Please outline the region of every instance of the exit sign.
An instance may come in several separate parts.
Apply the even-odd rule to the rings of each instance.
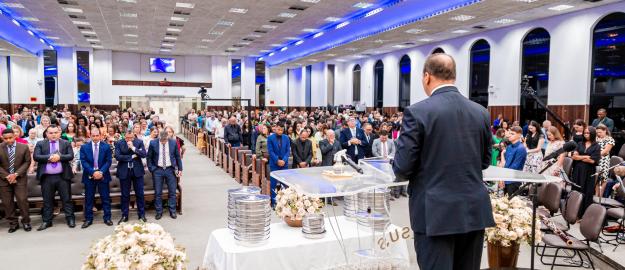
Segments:
[[[37,102],[37,97],[30,97],[30,101],[33,102]]]

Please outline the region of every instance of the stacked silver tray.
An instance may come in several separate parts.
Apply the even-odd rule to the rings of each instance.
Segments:
[[[233,233],[237,244],[244,246],[258,246],[264,244],[268,240],[270,232],[270,224],[272,211],[270,205],[270,197],[266,195],[257,195],[239,196],[235,198],[235,215],[236,215],[233,228]]]
[[[359,225],[370,227],[374,227],[375,230],[384,230],[390,223],[390,217],[389,213],[390,209],[390,189],[386,188],[382,188],[373,190],[357,194],[357,221]]]
[[[358,200],[358,196],[356,195],[348,195],[350,196],[345,196],[343,197],[344,201],[343,209],[343,213],[346,218],[353,221],[356,219],[358,208],[357,202]]]
[[[307,214],[303,217],[302,224],[302,232],[306,238],[313,239],[319,239],[325,237],[324,215],[319,213],[320,214],[314,213],[316,214]]]
[[[231,189],[228,190],[228,207],[227,205],[228,212],[228,216],[227,223],[228,227],[231,231],[234,229],[234,225],[236,216],[235,199],[238,197],[251,195],[260,194],[261,189],[257,187],[251,186],[243,186],[243,187]]]

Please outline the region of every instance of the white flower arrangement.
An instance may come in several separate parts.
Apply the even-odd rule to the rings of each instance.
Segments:
[[[175,245],[172,236],[163,229],[160,225],[153,223],[124,224],[115,227],[114,233],[100,240],[92,246],[86,261],[82,266],[82,270],[126,269],[149,270],[182,270],[186,269],[186,255],[184,248]]]
[[[493,215],[496,225],[496,227],[486,228],[486,239],[489,243],[496,244],[506,247],[510,246],[514,243],[531,242],[532,222],[532,209],[522,200],[518,196],[510,199],[506,196],[498,198],[493,196],[491,199],[491,204],[493,211]],[[542,238],[542,234],[540,230],[540,220],[536,218],[535,241],[540,242]]]
[[[289,187],[289,188],[278,191],[276,198],[277,203],[275,209],[277,215],[281,218],[289,217],[293,220],[301,220],[308,213],[321,213],[324,203],[318,198],[298,194],[294,189]]]

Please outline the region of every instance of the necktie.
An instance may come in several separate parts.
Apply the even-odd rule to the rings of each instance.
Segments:
[[[383,148],[383,157],[386,158],[387,158],[388,155],[387,150],[386,142],[382,142]]]
[[[94,152],[93,156],[94,155],[93,159],[94,161],[94,169],[99,169],[98,161],[99,157],[99,145],[98,143],[94,143],[95,148]]]
[[[9,148],[9,173],[12,174],[15,172],[15,167],[14,169],[15,161],[15,147],[14,145],[10,145]]]
[[[164,168],[168,167],[166,166],[167,164],[166,159],[166,155],[165,150],[166,152],[165,144],[162,144],[162,161],[163,159],[162,164],[163,162],[162,167]]]
[[[52,154],[56,154],[57,150],[56,141],[51,141],[51,146],[50,153]],[[58,162],[54,162],[51,164],[52,168],[56,168],[58,166]]]

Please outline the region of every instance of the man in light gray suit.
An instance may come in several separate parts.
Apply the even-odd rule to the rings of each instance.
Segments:
[[[372,153],[374,157],[379,157],[388,158],[392,159],[395,155],[395,151],[396,149],[393,140],[388,138],[388,132],[385,130],[381,130],[379,133],[379,137],[373,141],[372,148]]]

